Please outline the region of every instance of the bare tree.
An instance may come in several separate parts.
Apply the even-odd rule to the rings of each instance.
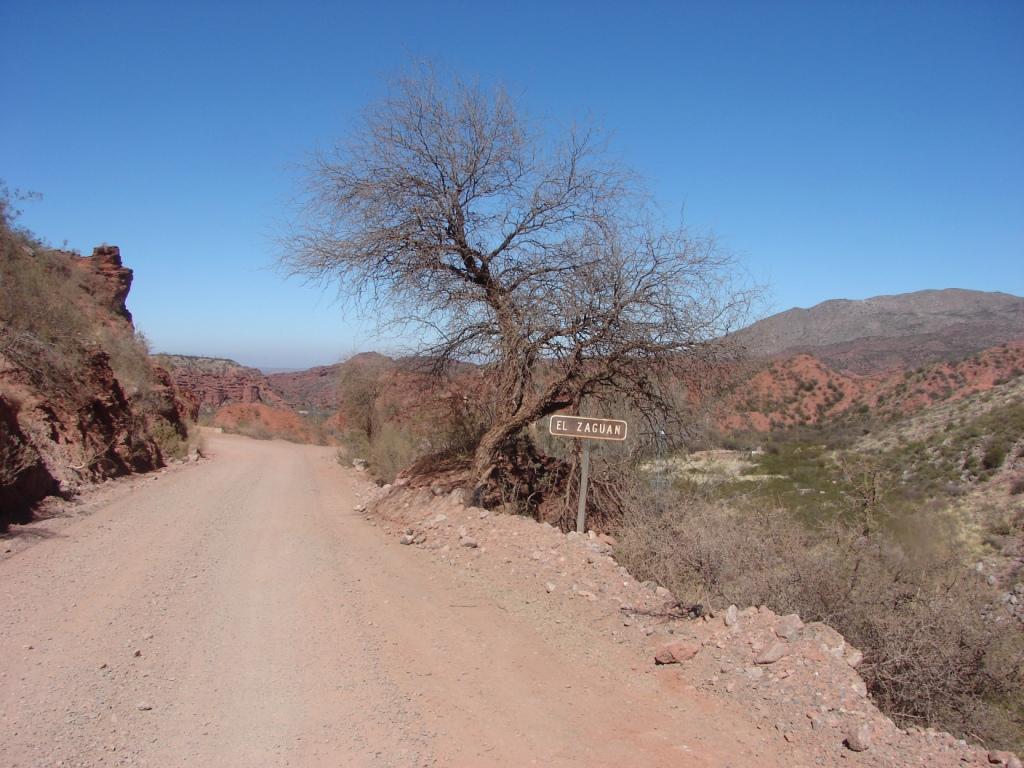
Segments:
[[[844,486],[844,507],[853,520],[861,527],[863,535],[868,535],[878,530],[890,502],[893,491],[899,486],[899,478],[896,472],[877,457],[868,455],[850,454],[838,460],[838,467]]]
[[[534,420],[582,402],[614,397],[649,415],[670,411],[682,375],[691,385],[699,381],[698,366],[715,364],[726,350],[721,338],[744,316],[751,295],[733,288],[731,262],[709,237],[691,237],[683,227],[662,229],[636,178],[610,158],[596,130],[569,130],[553,141],[533,129],[503,90],[441,80],[428,71],[396,81],[387,97],[370,109],[344,143],[317,156],[309,171],[308,207],[289,241],[284,263],[293,273],[337,283],[344,296],[367,303],[388,319],[419,325],[424,354],[438,363],[465,359],[483,364],[492,378],[494,422],[483,436],[472,460],[478,489],[491,481],[503,451]]]

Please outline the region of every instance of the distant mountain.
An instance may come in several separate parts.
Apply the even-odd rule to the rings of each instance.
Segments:
[[[999,344],[1024,338],[1024,298],[997,292],[945,289],[877,297],[861,300],[829,300],[808,309],[795,308],[758,321],[735,335],[755,357],[783,357],[806,353],[814,355],[836,370],[865,374],[885,370],[911,368],[935,362],[957,360]]]

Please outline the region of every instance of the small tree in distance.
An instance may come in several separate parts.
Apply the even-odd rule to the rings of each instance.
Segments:
[[[595,130],[570,130],[553,140],[534,129],[503,90],[439,78],[426,68],[395,82],[385,99],[367,110],[358,126],[331,151],[319,153],[309,169],[307,206],[288,241],[283,263],[291,273],[337,284],[343,297],[365,303],[389,321],[413,324],[423,340],[422,353],[439,365],[456,360],[479,362],[490,376],[494,418],[475,451],[471,465],[477,489],[500,482],[501,459],[531,422],[558,411],[612,398],[663,424],[677,409],[680,379],[692,384],[732,352],[723,337],[745,317],[752,293],[734,288],[732,262],[709,237],[691,237],[683,227],[662,227],[636,177],[611,160]]]

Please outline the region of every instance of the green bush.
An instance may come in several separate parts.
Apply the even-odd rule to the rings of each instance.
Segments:
[[[982,458],[982,466],[988,470],[995,470],[1002,466],[1006,458],[1008,447],[1002,440],[994,439],[989,443],[984,452]]]

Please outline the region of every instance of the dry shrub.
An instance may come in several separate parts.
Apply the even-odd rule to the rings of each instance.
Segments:
[[[380,421],[369,435],[360,429],[349,429],[342,435],[342,442],[349,456],[365,458],[373,475],[380,481],[392,482],[400,472],[410,467],[420,460],[430,457],[436,462],[444,463],[448,459],[470,456],[475,442],[470,426],[454,413],[451,420],[438,423],[430,439],[418,435],[410,425],[400,421]]]
[[[199,427],[194,424],[185,424],[185,434],[177,427],[161,416],[155,416],[149,426],[149,433],[156,443],[164,460],[183,459],[193,452],[197,452],[201,455],[205,453],[206,442],[205,437]]]
[[[42,388],[58,389],[74,395],[73,372],[83,364],[88,355],[86,340],[88,325],[77,305],[80,289],[74,282],[66,263],[46,249],[10,231],[4,226],[0,236],[0,352],[29,374],[35,384]]]
[[[259,417],[258,413],[245,415],[233,421],[223,421],[215,417],[213,423],[228,433],[237,434],[259,440],[270,440],[280,436],[283,440],[289,438],[282,435],[276,435]]]
[[[422,445],[409,430],[396,423],[385,422],[376,426],[369,434],[359,427],[346,430],[339,437],[344,449],[345,459],[360,458],[367,462],[370,472],[379,482],[391,483],[401,471],[423,456]]]
[[[452,459],[471,456],[492,419],[482,399],[462,394],[461,389],[453,384],[452,379],[441,376],[432,378],[412,367],[404,371],[409,386],[419,389],[420,397],[418,403],[401,405],[394,388],[396,371],[377,364],[344,369],[339,379],[340,410],[346,429],[339,438],[350,456],[366,459],[373,475],[380,481],[391,482],[403,470],[426,458],[443,464]]]
[[[235,431],[239,434],[250,437],[257,440],[272,440],[275,436],[273,432],[267,427],[261,423],[250,422],[240,424]]]
[[[1023,680],[1024,634],[994,602],[995,594],[966,568],[953,545],[917,549],[900,542],[891,531],[875,530],[865,534],[863,525],[833,521],[809,528],[784,511],[717,502],[700,489],[652,491],[634,483],[620,527],[618,557],[639,579],[653,578],[671,589],[679,598],[719,608],[729,605],[767,605],[779,613],[797,612],[806,620],[821,620],[832,626],[866,654],[861,671],[877,704],[903,725],[933,725],[993,746],[1019,748],[1024,742],[1024,714],[1016,700]],[[936,530],[932,520],[930,541],[953,541]]]
[[[131,332],[118,328],[101,327],[97,334],[97,341],[109,356],[111,367],[125,394],[131,398],[143,400],[150,392],[156,382],[149,356],[149,343],[143,333],[136,331]]]
[[[524,510],[537,518],[565,531],[576,530],[581,474],[581,453],[577,442],[564,451],[564,459],[536,450],[541,469],[533,480],[534,493],[540,498],[537,510]],[[635,465],[629,460],[617,460],[601,455],[592,448],[586,505],[587,514],[586,527],[602,531],[616,530],[621,527],[629,498],[622,490],[631,486],[635,477]]]
[[[177,428],[165,419],[157,416],[150,427],[150,433],[157,445],[164,460],[179,459],[184,458],[188,452],[188,438],[182,436]]]
[[[128,397],[146,393],[154,383],[146,338],[125,324],[109,325],[93,316],[93,295],[99,292],[98,279],[87,271],[72,267],[73,255],[48,248],[28,232],[15,226],[9,196],[0,184],[0,351],[28,374],[35,385],[44,391],[59,391],[74,398],[82,393],[75,377],[99,347],[109,356],[110,365]]]
[[[1010,495],[1017,495],[1024,494],[1024,475],[1015,479],[1012,483],[1010,487]]]
[[[423,447],[407,429],[392,423],[385,423],[377,429],[369,443],[366,457],[375,476],[385,482],[392,482],[400,471],[411,464],[424,453]]]
[[[277,408],[258,402],[256,403],[230,403],[222,407],[214,414],[211,424],[230,433],[238,434],[260,440],[280,439],[292,442],[305,444],[316,443],[323,433],[316,426],[291,410]]]

